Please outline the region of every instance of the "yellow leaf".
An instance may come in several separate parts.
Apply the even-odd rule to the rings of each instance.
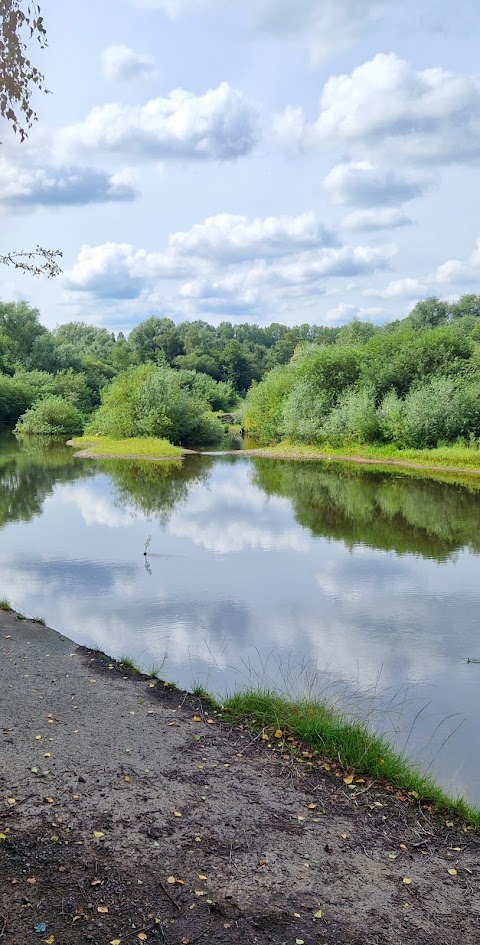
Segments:
[[[304,940],[296,938],[298,939],[294,940],[296,941],[296,945],[304,945]]]
[[[156,683],[152,682],[148,684],[148,687],[151,688],[155,688]]]
[[[16,799],[12,797],[10,797],[6,799],[6,803],[10,806],[14,806],[16,803]]]
[[[323,914],[322,910],[321,909],[314,913],[314,917],[317,918],[321,918]]]
[[[137,938],[141,941],[147,941],[148,937],[146,933],[144,932],[140,932],[137,936]]]
[[[124,779],[126,783],[131,783],[131,777],[128,775],[126,775]]]
[[[176,880],[174,876],[169,876],[167,879],[167,883],[173,885],[176,883]]]
[[[115,940],[111,940],[110,945],[121,945],[121,940],[119,939],[113,939]]]
[[[174,811],[174,816],[177,817],[181,817],[183,816],[181,812],[179,811]]]
[[[454,868],[449,868],[448,871],[449,875],[454,876],[458,875],[457,874],[457,870]]]
[[[203,721],[201,717],[197,715],[196,714],[193,718],[193,722],[197,722],[195,723],[201,722]]]
[[[171,727],[177,726],[177,722],[174,720],[170,722],[167,724]]]
[[[210,718],[208,719],[207,720],[207,724],[215,724],[215,720],[214,720]]]
[[[40,740],[42,739],[42,735],[37,735],[36,737],[35,735],[35,740]]]
[[[277,729],[274,734],[274,737],[278,739],[283,737],[283,732],[281,729]]]
[[[1,832],[0,833],[0,840],[5,840],[7,839],[7,835],[5,833]]]
[[[92,684],[96,684],[96,679],[90,679],[90,683]]]
[[[312,803],[308,805],[308,809],[313,810],[317,808],[317,804],[313,803]]]
[[[454,827],[454,822],[450,821],[447,821],[446,824],[447,827]]]
[[[406,877],[404,878],[403,879],[403,884],[408,885],[410,885],[412,882],[411,878]]]
[[[302,914],[297,913],[293,913],[294,917],[299,918],[303,917],[300,915]]]
[[[349,775],[343,779],[345,784],[349,785],[352,784],[352,783],[354,779],[353,775]]]
[[[269,740],[269,736],[267,733],[263,732],[261,736],[261,738],[263,741],[267,741]]]
[[[401,849],[406,851],[407,850],[407,846],[403,843],[402,843],[399,845]]]
[[[104,905],[101,905],[97,907],[97,912],[102,914],[106,914],[110,911],[109,910],[108,906]]]
[[[51,797],[45,797],[45,802],[51,804],[55,803],[53,798]]]
[[[44,753],[44,758],[50,758],[51,756],[51,752],[48,752]]]
[[[347,833],[343,833],[340,835],[342,839],[348,839],[348,835],[349,836]]]
[[[83,917],[80,915],[74,915],[72,919],[72,922],[74,922],[78,921]]]
[[[203,874],[198,874],[198,876],[199,880],[203,880],[201,881],[207,880],[207,876]]]
[[[94,833],[94,837],[97,839],[101,839],[106,835],[101,831],[95,831]]]
[[[55,938],[53,934],[51,934],[48,938],[43,941],[47,944],[45,945],[53,945],[54,941],[55,943]]]

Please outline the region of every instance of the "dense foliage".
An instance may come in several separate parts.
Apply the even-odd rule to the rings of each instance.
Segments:
[[[215,327],[201,320],[176,324],[170,319],[153,316],[134,328],[129,337],[80,322],[65,324],[50,332],[40,323],[39,312],[24,302],[0,303],[0,422],[14,423],[28,409],[47,398],[58,397],[80,411],[86,421],[100,407],[89,428],[113,437],[129,435],[164,436],[181,445],[214,442],[221,429],[212,412],[232,412],[246,394],[245,426],[265,443],[285,439],[307,443],[384,442],[403,447],[435,446],[438,442],[472,441],[480,437],[480,296],[467,295],[452,303],[433,298],[420,301],[406,318],[382,327],[356,321],[341,327],[232,324],[226,321]]]
[[[137,437],[160,437],[183,446],[215,443],[222,437],[224,427],[211,411],[207,398],[185,384],[181,373],[166,366],[158,366],[150,363],[129,369],[118,376],[104,392],[102,405],[93,418],[86,432],[95,433],[114,438]]]
[[[60,397],[56,396],[48,396],[26,411],[16,425],[15,431],[21,433],[58,436],[69,435],[82,432],[84,421],[82,415],[78,409]]]

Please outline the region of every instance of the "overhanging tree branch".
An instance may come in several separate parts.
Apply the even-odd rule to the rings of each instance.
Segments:
[[[27,56],[27,40],[36,39],[41,47],[47,45],[46,33],[39,5],[31,0],[25,4],[22,0],[0,0],[0,115],[8,121],[23,142],[37,117],[31,103],[32,92],[36,89],[48,93],[44,81],[44,76]]]
[[[62,271],[56,260],[62,257],[63,253],[57,250],[51,250],[38,246],[34,252],[19,251],[15,251],[5,255],[0,255],[0,263],[34,275],[45,275],[49,277],[54,277],[60,274]]]

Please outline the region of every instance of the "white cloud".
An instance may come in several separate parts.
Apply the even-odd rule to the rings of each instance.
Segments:
[[[417,71],[394,53],[379,53],[349,73],[330,77],[322,89],[318,118],[311,124],[302,109],[292,110],[291,106],[275,119],[275,130],[280,137],[294,126],[297,130],[297,145],[305,147],[342,145],[369,155],[382,149],[391,158],[407,160],[420,164],[479,163],[480,105],[480,85],[477,76],[458,75],[438,67]]]
[[[168,96],[152,99],[142,106],[110,103],[93,108],[84,121],[64,128],[58,135],[58,146],[62,150],[78,152],[78,150],[114,153],[138,160],[166,159],[193,160],[231,160],[251,152],[258,138],[257,116],[253,107],[244,100],[243,95],[224,82],[200,96],[181,89],[175,89]]]
[[[420,279],[407,277],[393,280],[383,289],[367,288],[362,294],[367,297],[385,299],[403,298],[418,299],[449,285],[468,285],[473,291],[480,286],[480,236],[476,241],[473,251],[465,260],[449,259],[442,263],[431,273]]]
[[[134,178],[130,171],[122,171],[112,174],[86,167],[53,165],[35,166],[35,162],[31,160],[28,167],[10,159],[0,156],[0,206],[5,209],[26,210],[42,206],[79,206],[97,203],[134,200],[138,195]]]
[[[406,225],[412,224],[412,221],[404,211],[399,208],[387,208],[366,209],[354,211],[348,215],[342,222],[343,227],[352,231],[356,231],[360,230],[371,231],[394,228]]]
[[[186,268],[184,262],[162,253],[148,253],[145,249],[135,250],[130,244],[122,243],[108,242],[97,246],[83,245],[74,266],[64,276],[65,285],[69,290],[79,292],[88,292],[103,298],[129,299],[138,298],[151,282],[159,279],[184,278],[191,273],[191,268]]]
[[[383,289],[367,289],[363,292],[364,296],[368,297],[384,299],[407,298],[416,298],[427,292],[427,286],[417,279],[408,277],[399,279],[393,280]]]
[[[124,44],[108,46],[102,53],[102,59],[103,71],[106,78],[112,81],[129,81],[137,79],[147,79],[152,77],[155,73],[154,63],[151,57],[136,52]]]
[[[335,166],[324,179],[323,186],[332,203],[342,205],[350,204],[358,207],[385,206],[392,206],[404,201],[413,199],[422,195],[431,184],[431,178],[411,171],[401,172],[383,167],[365,160],[347,162]]]
[[[339,325],[348,323],[355,319],[374,322],[377,321],[384,321],[389,314],[384,308],[370,307],[366,308],[351,304],[341,302],[338,306],[327,311],[326,316],[326,321],[331,324]]]
[[[313,211],[295,216],[286,216],[248,219],[248,217],[223,213],[206,219],[204,223],[195,225],[188,231],[171,234],[169,238],[169,248],[177,253],[194,255],[211,259],[239,261],[261,257],[282,256],[306,249],[330,246],[336,242],[333,236],[318,220]]]

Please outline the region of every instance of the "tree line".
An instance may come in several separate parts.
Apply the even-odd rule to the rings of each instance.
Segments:
[[[51,331],[41,324],[39,311],[25,302],[0,303],[0,422],[15,424],[22,417],[20,427],[31,432],[76,433],[85,427],[110,436],[161,435],[181,444],[214,442],[223,429],[215,414],[241,409],[245,427],[265,443],[285,439],[309,443],[385,442],[403,446],[429,446],[480,437],[480,296],[466,295],[454,303],[431,298],[418,302],[406,318],[381,326],[355,321],[341,327],[238,324],[225,321],[215,327],[201,320],[176,324],[171,318],[152,316],[138,325],[127,336],[81,322],[70,322]]]

